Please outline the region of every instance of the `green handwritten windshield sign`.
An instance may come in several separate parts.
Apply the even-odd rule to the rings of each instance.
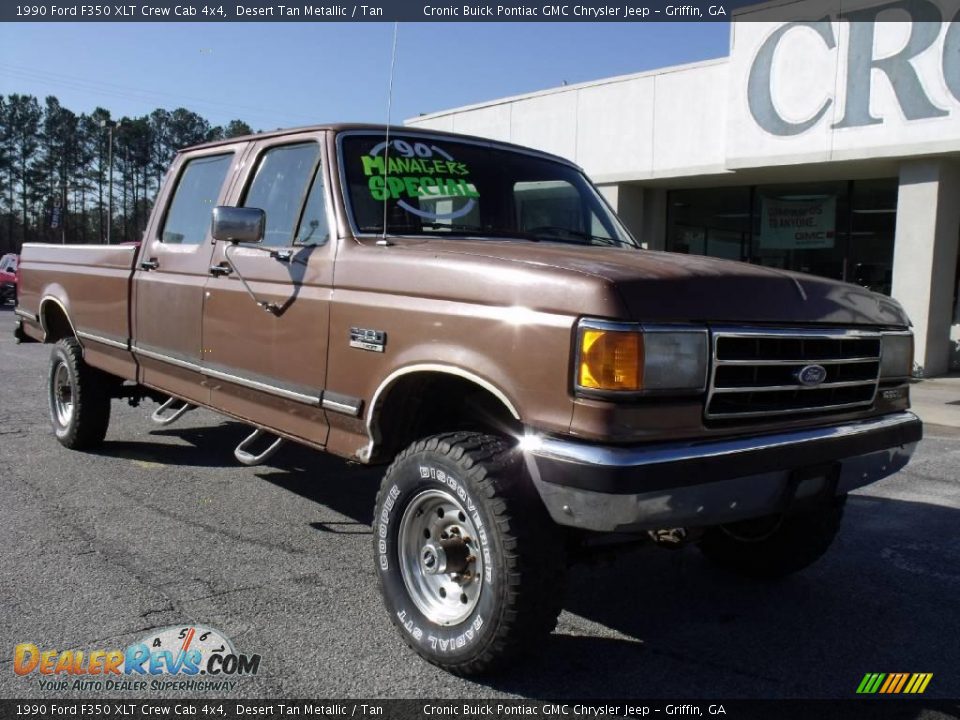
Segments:
[[[466,163],[458,161],[447,151],[435,145],[419,142],[411,142],[401,139],[391,139],[389,153],[386,142],[379,143],[367,154],[361,157],[363,169],[371,196],[377,201],[396,200],[402,208],[418,216],[433,219],[449,219],[468,214],[475,204],[474,199],[480,196],[470,177],[470,171]],[[406,201],[422,199],[462,199],[466,201],[460,207],[448,212],[433,212]]]

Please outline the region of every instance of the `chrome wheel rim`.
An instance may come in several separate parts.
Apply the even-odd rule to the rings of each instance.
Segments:
[[[64,427],[68,426],[74,413],[74,405],[73,390],[67,366],[61,361],[54,370],[52,388],[54,409],[58,423]]]
[[[422,614],[431,622],[441,625],[455,625],[470,616],[479,601],[483,584],[483,560],[475,525],[463,506],[454,496],[443,490],[432,489],[421,492],[413,498],[405,510],[400,524],[398,550],[400,568],[408,594]]]

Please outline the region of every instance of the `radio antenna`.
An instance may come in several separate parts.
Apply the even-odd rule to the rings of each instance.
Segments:
[[[384,152],[384,192],[382,234],[383,241],[386,243],[388,210],[388,202],[390,194],[388,181],[389,173],[389,158],[392,97],[397,45],[398,27],[399,23],[395,21],[394,24],[388,90],[386,118],[386,130]]]

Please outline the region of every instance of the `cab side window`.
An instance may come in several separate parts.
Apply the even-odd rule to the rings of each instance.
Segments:
[[[204,241],[211,224],[211,213],[215,206],[232,160],[232,153],[221,155],[200,157],[188,161],[182,171],[168,209],[161,235],[161,241],[165,243],[196,245]]]
[[[263,244],[267,246],[291,246],[294,241],[294,236],[307,194],[310,181],[317,167],[320,155],[320,147],[314,141],[300,144],[281,146],[269,149],[262,156],[255,176],[242,203],[244,207],[260,208],[265,211],[266,221]]]

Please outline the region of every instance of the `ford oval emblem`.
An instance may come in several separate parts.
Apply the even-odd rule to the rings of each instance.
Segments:
[[[820,385],[826,379],[827,373],[826,369],[822,366],[817,364],[803,366],[796,374],[796,378],[800,384],[809,387],[814,387]]]

